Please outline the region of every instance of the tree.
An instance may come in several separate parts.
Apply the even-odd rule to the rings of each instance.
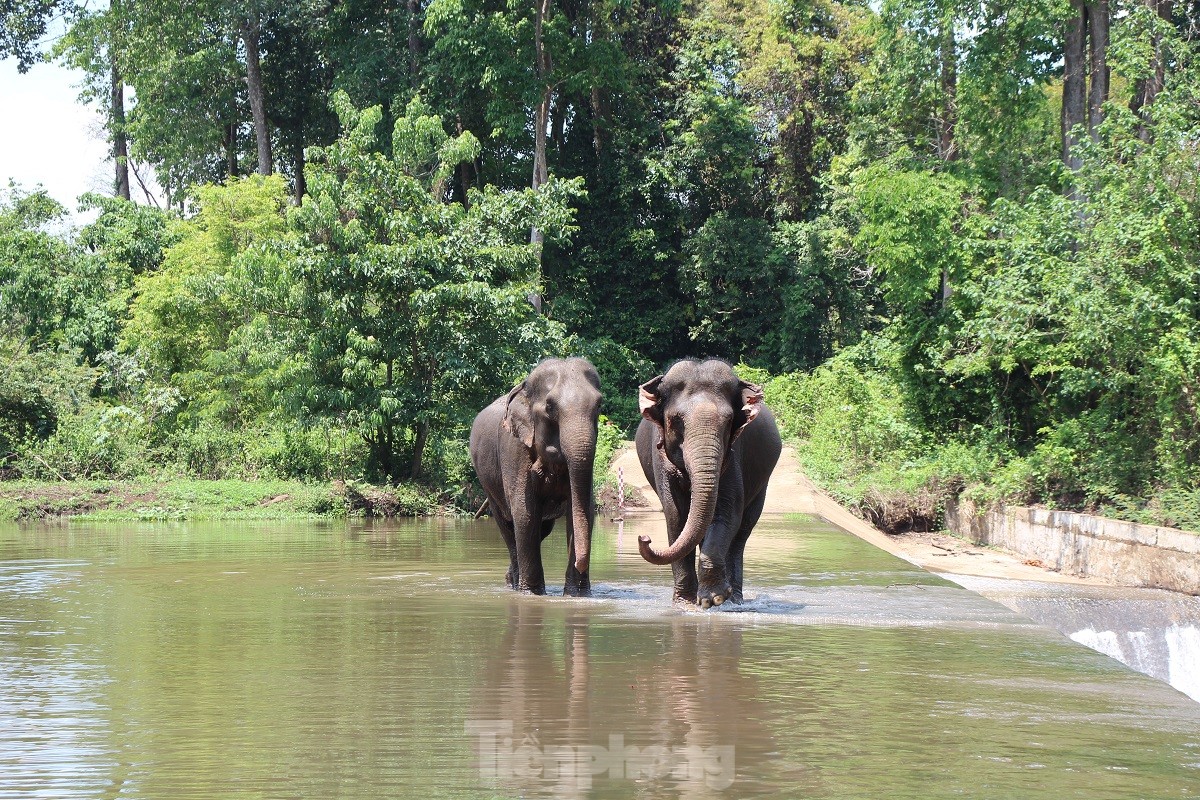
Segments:
[[[49,22],[55,13],[60,11],[63,4],[58,0],[8,0],[0,5],[0,58],[17,57],[19,72],[24,73],[43,57],[40,48],[41,40],[45,36]]]
[[[122,349],[132,353],[164,380],[186,381],[200,387],[213,383],[210,377],[188,378],[190,374],[204,371],[213,354],[226,351],[234,331],[252,322],[251,292],[240,280],[234,262],[250,248],[277,239],[285,230],[286,187],[281,176],[250,176],[221,185],[206,185],[197,189],[197,213],[190,219],[176,221],[171,228],[169,246],[161,256],[161,268],[142,272],[136,283],[136,295],[122,339]]]
[[[1151,136],[1150,111],[1165,83],[1166,68],[1169,57],[1168,47],[1175,34],[1172,23],[1174,0],[1145,0],[1135,7],[1129,21],[1131,27],[1143,44],[1148,44],[1148,50],[1140,64],[1131,65],[1135,83],[1128,108],[1142,120],[1138,130],[1139,138],[1147,142]]]
[[[1072,0],[1071,11],[1064,24],[1062,130],[1062,156],[1064,164],[1073,171],[1078,170],[1082,163],[1078,150],[1077,129],[1082,128],[1091,139],[1097,138],[1099,125],[1103,118],[1103,104],[1108,100],[1109,82],[1108,56],[1110,13],[1108,0],[1089,3],[1082,0]]]
[[[566,201],[579,192],[579,182],[550,181],[538,191],[472,190],[470,203],[444,202],[455,165],[478,155],[479,143],[468,132],[451,138],[421,100],[411,101],[393,130],[391,154],[379,153],[376,129],[383,115],[379,106],[359,111],[342,92],[334,100],[343,133],[333,145],[313,150],[308,176],[309,196],[288,215],[295,237],[248,260],[258,284],[279,289],[265,300],[269,312],[294,317],[311,376],[302,403],[309,413],[354,419],[370,449],[370,473],[390,480],[421,475],[423,450],[429,439],[502,390],[544,352],[552,352],[550,323],[534,313],[524,297],[537,287],[536,248],[521,234],[535,224],[553,238],[567,234],[571,217]],[[405,470],[400,461],[402,448],[411,454]]]

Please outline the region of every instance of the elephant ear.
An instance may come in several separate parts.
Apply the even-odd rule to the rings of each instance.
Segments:
[[[755,384],[744,381],[738,381],[741,392],[742,405],[740,409],[735,409],[734,432],[730,440],[731,444],[754,419],[758,416],[764,396],[761,387]]]
[[[639,387],[639,408],[643,417],[655,423],[662,429],[664,418],[659,388],[664,376],[659,375],[646,382]]]
[[[504,426],[529,449],[533,449],[533,438],[534,428],[531,410],[526,392],[526,381],[522,382],[508,393]]]

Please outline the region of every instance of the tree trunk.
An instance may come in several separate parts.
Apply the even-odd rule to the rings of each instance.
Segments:
[[[550,11],[551,0],[538,0],[535,10],[535,28],[534,33],[537,76],[542,85],[542,95],[535,112],[534,128],[534,159],[531,186],[535,190],[546,183],[548,179],[548,171],[546,151],[547,127],[554,88],[548,82],[551,69],[550,60],[544,46],[543,37],[543,24]],[[543,241],[542,231],[535,227],[531,229],[531,244],[541,245]]]
[[[597,165],[602,164],[606,147],[610,113],[607,88],[601,87],[599,74],[594,70],[592,74],[589,100],[593,138],[593,147]],[[605,8],[602,4],[592,5],[591,34],[593,43],[607,41],[609,37],[608,25],[609,19],[604,12]]]
[[[429,425],[427,421],[418,422],[414,432],[415,436],[410,474],[410,479],[414,481],[418,479],[421,473],[422,468],[423,452],[427,444],[429,433]]]
[[[299,207],[306,192],[306,184],[304,172],[305,168],[305,162],[304,145],[301,137],[297,136],[296,140],[293,147],[294,191],[294,204]]]
[[[1107,101],[1109,93],[1109,69],[1107,63],[1107,50],[1109,42],[1110,8],[1109,0],[1101,0],[1088,6],[1088,31],[1090,47],[1090,82],[1088,98],[1088,131],[1093,141],[1097,141],[1099,134],[1098,129],[1103,117],[1103,103]]]
[[[226,126],[225,133],[226,165],[227,175],[228,178],[236,178],[238,174],[237,141],[237,122],[231,122]]]
[[[942,113],[939,121],[938,154],[942,161],[948,163],[957,159],[958,155],[955,133],[957,118],[957,51],[953,11],[946,11],[942,19],[939,45],[941,65],[940,81],[942,98]],[[952,294],[950,276],[947,268],[943,268],[941,278],[941,293],[942,305],[945,306]]]
[[[602,164],[606,142],[606,127],[608,123],[608,105],[600,87],[593,85],[590,92],[590,102],[593,137],[593,146],[597,164]]]
[[[458,170],[462,205],[464,210],[469,210],[469,190],[471,187],[471,173],[473,166],[473,162],[462,161],[457,168]],[[457,132],[460,137],[464,131],[460,117],[456,122]]]
[[[257,18],[243,21],[241,30],[242,38],[246,53],[247,85],[257,145],[258,163],[257,172],[262,175],[271,175],[273,170],[273,162],[271,146],[271,137],[266,113],[264,91],[259,52],[259,24]]]
[[[557,153],[561,154],[564,148],[565,120],[569,103],[563,92],[559,92],[555,94],[550,117],[550,139],[553,143]]]
[[[115,165],[115,195],[126,200],[131,200],[128,155],[128,146],[125,128],[124,96],[123,81],[118,68],[115,54],[110,53],[111,63],[111,82],[110,89],[111,111],[111,124],[113,140],[113,150]]]
[[[942,113],[939,121],[938,154],[941,161],[948,162],[955,160],[958,154],[955,138],[955,131],[957,116],[957,52],[953,12],[947,12],[943,17],[939,44],[941,64],[940,80],[942,97]]]
[[[419,8],[419,0],[407,0],[408,24],[408,34],[407,41],[409,64],[409,74],[414,77],[418,74],[420,50],[420,40],[418,34]]]
[[[1138,136],[1142,141],[1149,142],[1151,138],[1148,115],[1148,110],[1163,87],[1165,80],[1161,37],[1155,33],[1152,44],[1152,53],[1148,77],[1140,79],[1136,82],[1129,109],[1139,116],[1141,120],[1138,127]],[[1173,15],[1173,0],[1143,0],[1146,7],[1152,10],[1163,20],[1170,21]]]
[[[1071,5],[1076,14],[1066,23],[1064,46],[1064,68],[1061,124],[1062,130],[1062,158],[1065,165],[1074,172],[1082,166],[1081,160],[1073,151],[1077,141],[1073,128],[1086,123],[1086,10],[1080,0],[1072,0]]]

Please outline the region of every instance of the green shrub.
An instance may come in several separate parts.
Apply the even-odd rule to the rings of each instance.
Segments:
[[[146,475],[151,471],[149,446],[145,421],[140,414],[126,406],[103,407],[95,405],[81,413],[59,418],[57,428],[45,441],[27,440],[17,451],[16,462],[22,475],[34,479],[126,479]]]
[[[313,481],[323,481],[345,476],[347,457],[352,454],[356,461],[364,455],[360,436],[351,431],[329,427],[315,427],[305,428],[294,425],[266,428],[260,435],[249,438],[246,444],[245,455],[248,466],[255,472],[274,478]]]
[[[603,395],[602,414],[628,436],[637,426],[641,418],[638,401],[638,386],[655,376],[654,365],[635,351],[624,346],[607,337],[592,340],[575,340],[570,348],[579,355],[588,359],[595,367],[600,378]]]
[[[214,423],[205,421],[194,427],[180,426],[168,437],[166,445],[166,456],[168,463],[182,475],[213,480],[247,475],[244,445],[241,437]]]
[[[798,438],[806,466],[822,479],[850,485],[861,475],[872,472],[881,466],[906,463],[919,455],[923,444],[922,432],[910,419],[904,403],[902,389],[887,372],[869,368],[873,357],[862,344],[844,350],[832,359],[808,374],[798,373],[772,378],[742,365],[738,367],[739,376],[762,382],[766,401],[775,413],[784,436]]]

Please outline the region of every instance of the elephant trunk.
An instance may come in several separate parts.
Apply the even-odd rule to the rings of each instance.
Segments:
[[[691,495],[687,520],[683,529],[675,541],[664,550],[656,551],[651,548],[649,536],[639,536],[639,550],[644,560],[657,565],[665,565],[675,563],[700,545],[715,515],[717,492],[724,448],[721,438],[714,433],[694,433],[684,443],[683,450],[684,464],[691,483]]]
[[[594,422],[585,424],[562,430],[561,434],[564,444],[563,453],[567,462],[570,488],[570,510],[574,549],[574,566],[580,574],[588,572],[590,560],[590,543],[594,513],[593,492],[593,473],[597,433]]]

